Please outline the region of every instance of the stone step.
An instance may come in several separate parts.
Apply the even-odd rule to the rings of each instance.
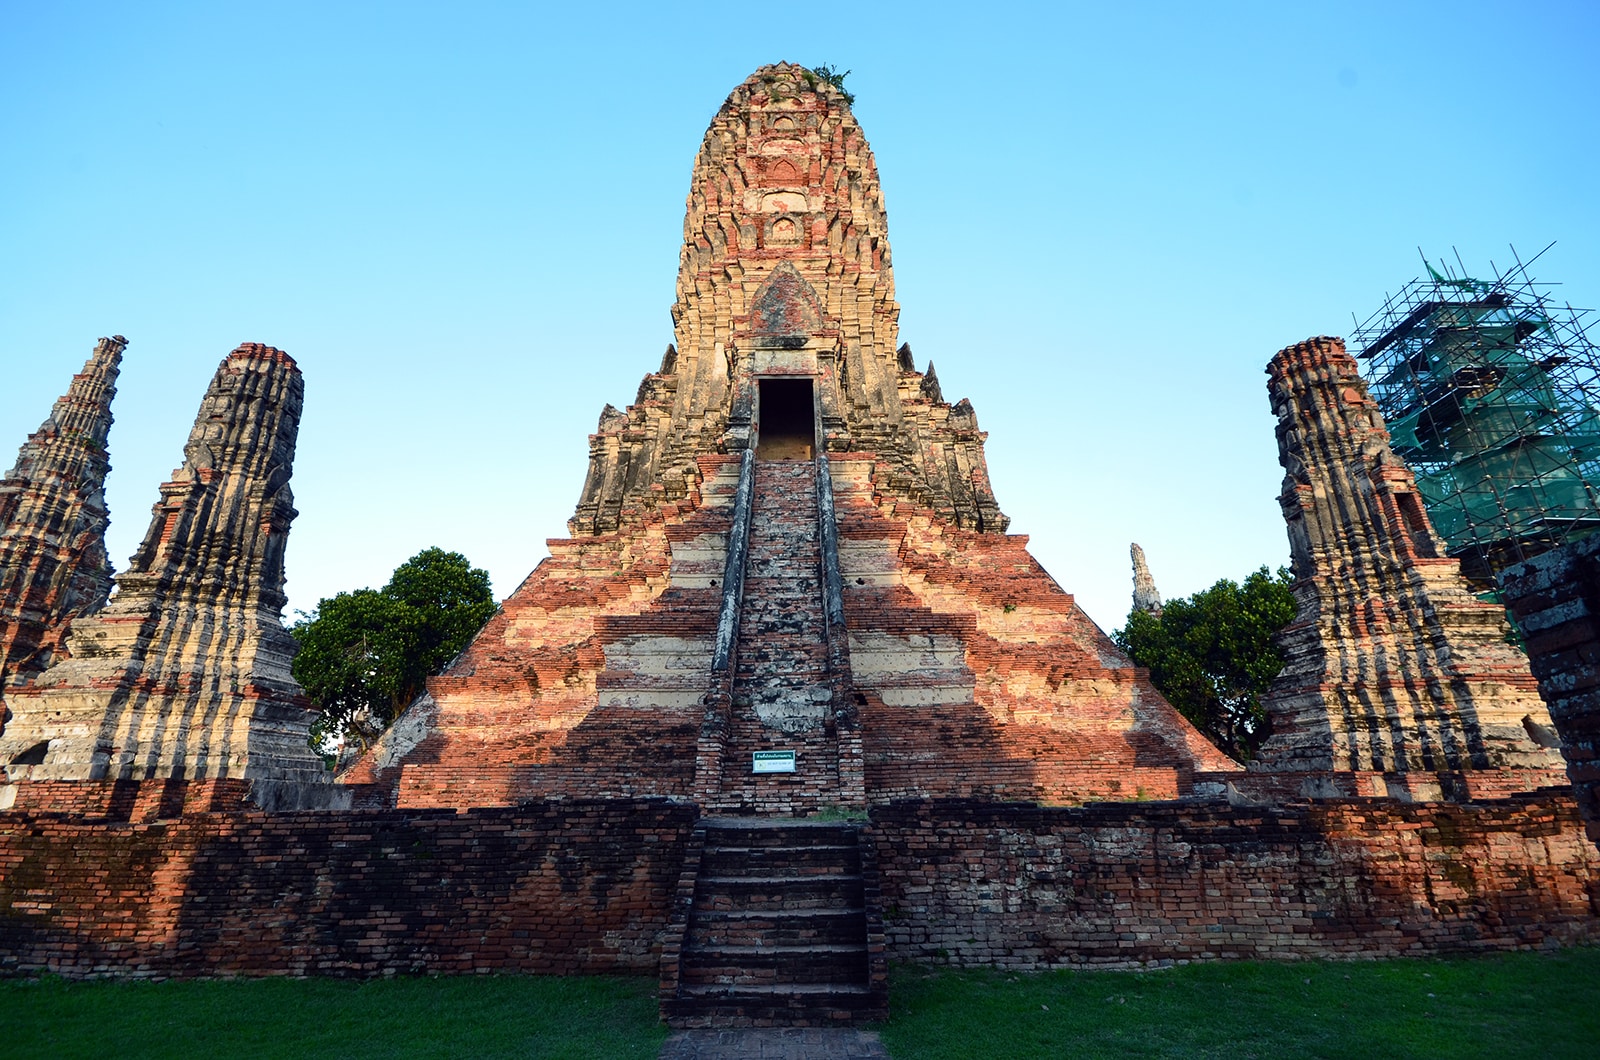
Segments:
[[[754,694],[753,698],[769,699],[757,693],[765,689],[788,692],[787,698],[798,698],[817,703],[828,703],[832,693],[812,695],[809,690],[820,689],[827,693],[826,656],[807,652],[766,649],[757,644],[749,646],[748,653],[742,655],[736,673],[735,695],[742,692]]]
[[[705,999],[729,998],[735,996],[775,998],[786,995],[817,998],[833,995],[844,997],[859,997],[868,994],[868,987],[842,984],[793,984],[784,988],[753,986],[744,987],[736,991],[703,984],[684,987],[683,993]]]
[[[693,901],[694,911],[777,911],[811,909],[837,910],[861,908],[865,899],[862,878],[854,873],[799,878],[746,876],[700,877]]]
[[[866,915],[864,909],[816,910],[695,912],[693,926],[694,944],[709,947],[759,947],[825,944],[838,945],[859,945],[866,935]]]
[[[860,871],[859,850],[854,846],[821,845],[798,847],[738,847],[720,846],[713,848],[708,845],[702,856],[702,872],[718,878],[751,877],[780,878],[787,876],[801,879],[821,875],[848,875]]]
[[[702,984],[684,984],[680,989],[680,997],[662,1003],[662,1014],[673,1027],[826,1026],[847,1026],[887,1017],[887,998],[875,995],[864,986],[787,984],[780,987],[747,986],[735,988]]]
[[[722,816],[705,818],[707,847],[794,847],[813,846],[856,847],[861,825],[852,822],[832,820],[732,817]]]
[[[686,985],[714,985],[726,987],[795,985],[865,985],[867,978],[867,948],[864,939],[853,945],[822,944],[758,946],[705,946],[697,943],[681,956],[681,978]]]
[[[819,609],[818,615],[814,620],[811,616],[797,615],[788,610],[778,611],[763,617],[759,612],[746,612],[745,619],[741,624],[741,637],[752,647],[809,649],[814,646],[823,646],[826,642]]]
[[[761,604],[775,606],[780,602],[789,607],[808,604],[814,599],[819,613],[821,608],[820,581],[814,574],[803,570],[787,570],[764,570],[758,575],[747,572],[745,590],[747,602],[752,605]]]

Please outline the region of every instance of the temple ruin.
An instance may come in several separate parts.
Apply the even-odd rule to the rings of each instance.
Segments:
[[[1238,770],[1181,717],[1026,552],[1026,539],[1012,536],[989,486],[981,431],[969,402],[946,403],[936,376],[918,371],[898,335],[890,245],[873,155],[843,99],[796,66],[767,67],[735,90],[710,125],[691,177],[671,348],[625,412],[607,406],[590,441],[590,469],[569,530],[461,658],[345,779],[381,786],[395,806],[483,806],[566,792],[694,798],[712,812],[802,814],[933,794],[1070,801],[1187,795],[1196,773]],[[783,772],[752,772],[767,755],[791,754]]]
[[[1477,602],[1440,546],[1340,342],[1318,338],[1283,351],[1271,367],[1300,612],[1272,707],[1274,737],[1249,771],[1207,742],[1032,558],[991,492],[977,416],[901,343],[883,198],[871,152],[842,92],[815,72],[787,63],[763,67],[736,88],[711,121],[691,176],[670,347],[627,409],[603,408],[569,529],[458,659],[331,784],[306,745],[311,716],[288,671],[292,646],[278,621],[301,379],[292,359],[269,346],[243,345],[222,363],[146,537],[107,605],[62,621],[34,608],[58,647],[6,693],[14,716],[0,740],[13,806],[0,813],[0,974],[285,975],[620,973],[658,976],[662,1016],[676,1025],[842,1024],[884,1015],[889,960],[1014,968],[1123,967],[1236,957],[1369,957],[1556,945],[1600,939],[1600,861],[1542,730],[1549,722],[1497,609]],[[79,542],[93,540],[104,431],[87,447]],[[3,540],[56,541],[43,500]],[[1154,614],[1161,600],[1134,545],[1137,599]]]
[[[281,625],[284,544],[294,511],[288,486],[304,388],[293,359],[272,347],[246,343],[222,361],[201,403],[179,467],[162,487],[149,529],[105,607],[72,620],[63,659],[6,695],[12,718],[0,740],[0,756],[19,805],[105,805],[115,794],[115,781],[162,780],[161,799],[240,798],[254,786],[257,804],[273,805],[279,789],[327,785],[326,769],[306,743],[311,707],[289,673],[295,645]]]

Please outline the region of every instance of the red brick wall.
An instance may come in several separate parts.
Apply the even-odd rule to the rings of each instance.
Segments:
[[[873,810],[871,832],[878,851],[890,959],[1015,967],[1117,965],[1213,958],[1366,957],[1512,948],[1600,940],[1600,857],[1586,840],[1572,797],[1547,790],[1485,805],[1419,804],[1357,799],[1245,811],[1222,804],[1102,804],[1074,809],[965,801],[897,803]]]
[[[659,946],[696,809],[659,800],[545,802],[488,810],[353,813],[209,814],[153,824],[117,824],[13,813],[0,814],[0,974],[269,975],[365,976],[398,973],[545,972],[551,973],[656,972]]]
[[[1493,803],[1460,805],[1350,799],[1251,811],[1214,804],[1103,804],[1067,809],[961,800],[897,803],[874,810],[870,831],[879,865],[890,958],[1008,966],[1109,965],[1233,957],[1365,957],[1600,941],[1600,856],[1585,838],[1571,797],[1541,792]],[[661,800],[588,800],[469,811],[208,814],[149,824],[75,821],[60,815],[0,814],[0,974],[370,976],[400,973],[654,973],[697,808]]]

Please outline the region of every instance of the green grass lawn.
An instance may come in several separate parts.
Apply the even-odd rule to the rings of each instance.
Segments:
[[[650,979],[507,977],[410,978],[367,981],[274,979],[147,982],[0,981],[0,1056],[61,1060],[78,1057],[123,1060],[176,1057],[327,1058],[441,1057],[654,1058],[669,1031],[657,1023],[656,981]]]
[[[899,968],[892,977],[891,1019],[880,1030],[893,1056],[908,1058],[1163,1057],[1294,1058],[1463,1057],[1600,1058],[1600,949],[1574,949],[1551,954],[1521,953],[1472,958],[1329,963],[1221,962],[1148,972],[1058,972],[1027,974]]]
[[[1149,972],[1060,972],[1025,974],[896,967],[892,975],[892,1018],[879,1029],[893,1056],[910,1060],[1104,1056],[1249,1057],[1487,1057],[1600,1057],[1600,949],[1574,949],[1551,954],[1513,954],[1478,958],[1340,963],[1216,963]],[[668,1031],[656,1022],[655,981],[645,978],[463,977],[362,982],[284,979],[170,982],[0,981],[0,1055],[44,1058],[253,1057],[654,1057]]]

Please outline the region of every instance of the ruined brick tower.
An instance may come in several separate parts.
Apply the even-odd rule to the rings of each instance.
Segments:
[[[120,361],[127,340],[119,336],[103,339],[39,429],[22,446],[15,465],[0,482],[0,735],[5,731],[4,698],[8,687],[30,681],[47,668],[59,651],[72,619],[102,606],[111,588],[111,569],[103,542],[108,519],[103,488],[109,467],[106,446]]]
[[[272,786],[316,784],[325,780],[322,764],[306,744],[310,707],[289,673],[294,644],[282,626],[284,546],[294,511],[288,487],[303,393],[300,371],[286,354],[270,347],[247,343],[224,359],[206,393],[184,451],[184,463],[162,487],[150,527],[106,607],[72,622],[65,659],[7,697],[14,716],[0,742],[0,761],[24,794],[62,780],[84,784],[85,793],[98,781],[204,782],[211,789],[240,795],[253,784],[258,800]]]
[[[1462,577],[1458,561],[1445,556],[1422,504],[1411,469],[1391,451],[1383,418],[1340,339],[1315,338],[1280,351],[1267,368],[1282,463],[1286,472],[1281,502],[1288,528],[1299,615],[1279,638],[1288,662],[1265,700],[1273,730],[1252,770],[1322,774],[1313,782],[1322,789],[1413,797],[1491,796],[1564,781],[1553,742],[1539,738],[1551,725],[1524,656],[1506,643],[1507,625],[1501,607],[1477,600]]]
[[[839,97],[801,67],[767,66],[736,89],[710,124],[691,178],[673,317],[676,337],[658,372],[646,377],[626,414],[608,407],[593,438],[588,477],[570,529],[575,535],[611,532],[633,511],[684,499],[697,475],[697,456],[746,448],[758,427],[773,442],[775,404],[809,440],[814,431],[828,452],[872,452],[886,462],[878,487],[966,529],[1002,531],[1007,523],[990,492],[975,415],[969,403],[944,404],[934,375],[915,372],[909,348],[895,349],[898,314],[883,198],[873,158],[858,123]]]
[[[1238,770],[1181,718],[1025,551],[990,492],[978,421],[969,403],[948,404],[932,371],[918,372],[899,338],[885,211],[871,152],[841,93],[807,70],[786,64],[762,68],[734,91],[712,121],[691,175],[671,347],[625,412],[607,406],[591,439],[588,476],[569,530],[452,668],[343,779],[377,785],[401,806],[491,806],[554,793],[692,797],[710,811],[793,814],[929,794],[1060,800],[1175,796],[1190,789],[1196,772]]]

